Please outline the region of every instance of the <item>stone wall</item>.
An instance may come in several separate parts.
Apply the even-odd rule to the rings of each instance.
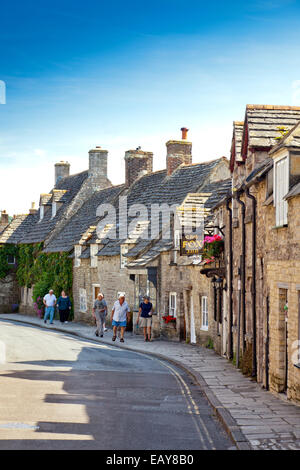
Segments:
[[[11,313],[13,304],[20,304],[20,290],[14,274],[10,274],[0,281],[0,313]]]

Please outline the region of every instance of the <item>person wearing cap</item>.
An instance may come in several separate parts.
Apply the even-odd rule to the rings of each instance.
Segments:
[[[55,309],[56,302],[57,300],[53,290],[51,288],[49,292],[49,293],[44,296],[43,301],[44,304],[46,308],[45,307],[44,323],[47,323],[48,316],[50,316],[50,324],[53,324],[54,313]]]
[[[96,300],[95,299],[93,310],[93,314],[96,319],[97,327],[95,334],[97,336],[103,337],[105,319],[107,312],[107,305],[105,300],[104,299],[104,295],[101,293],[99,293]]]
[[[151,302],[150,303],[150,299],[146,294],[143,298],[143,302],[141,302],[139,309],[139,311],[137,321],[137,325],[138,325],[143,328],[144,332],[144,341],[152,341],[151,336],[152,316],[153,310],[153,306]]]
[[[121,335],[120,342],[124,342],[124,334],[127,323],[127,318],[129,310],[129,307],[125,299],[125,293],[120,293],[118,297],[119,297],[117,301],[114,304],[112,311],[112,318],[111,316],[113,330],[113,334],[112,341],[115,341],[117,336],[117,328],[121,326]]]

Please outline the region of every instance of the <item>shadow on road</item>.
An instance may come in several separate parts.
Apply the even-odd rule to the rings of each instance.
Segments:
[[[212,411],[198,389],[194,387],[192,392],[206,426],[202,429],[198,417],[193,415],[175,377],[161,362],[139,354],[105,346],[87,345],[83,346],[76,360],[43,360],[18,362],[17,365],[34,366],[33,370],[10,371],[0,375],[15,380],[21,389],[20,381],[40,382],[44,393],[44,404],[54,405],[51,419],[38,421],[34,439],[26,439],[26,431],[22,431],[22,440],[0,440],[0,449],[104,449],[108,450],[173,449],[210,449],[212,436],[216,448],[225,449],[233,445],[217,421],[212,415]],[[27,420],[32,422],[31,411],[35,406],[40,406],[43,413],[43,404],[36,405],[33,391],[32,402],[27,403]],[[50,385],[54,382],[61,382],[61,393],[50,393]],[[200,424],[200,430],[195,424],[195,418]],[[63,368],[71,370],[58,370]]]

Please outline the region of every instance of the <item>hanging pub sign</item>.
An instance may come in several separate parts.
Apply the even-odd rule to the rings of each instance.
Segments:
[[[203,235],[202,233],[198,233],[194,232],[196,233],[186,234],[182,234],[182,237],[180,243],[180,255],[183,256],[191,256],[198,255],[202,254],[203,250]]]

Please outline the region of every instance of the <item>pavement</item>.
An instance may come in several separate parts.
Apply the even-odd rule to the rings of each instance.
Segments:
[[[53,325],[45,324],[40,319],[23,315],[13,314],[0,314],[0,320],[11,320],[29,324],[43,328],[64,332],[105,345],[113,345],[120,348],[150,355],[164,360],[184,370],[191,375],[223,424],[227,432],[240,450],[252,449],[257,450],[300,450],[300,407],[276,396],[260,387],[257,383],[246,377],[228,361],[211,350],[197,346],[158,339],[150,343],[143,342],[143,337],[129,333],[126,334],[124,344],[117,341],[113,344],[111,340],[112,335],[111,331],[106,332],[103,338],[96,338],[94,334],[95,328],[88,325],[72,322],[61,325],[57,320]]]

